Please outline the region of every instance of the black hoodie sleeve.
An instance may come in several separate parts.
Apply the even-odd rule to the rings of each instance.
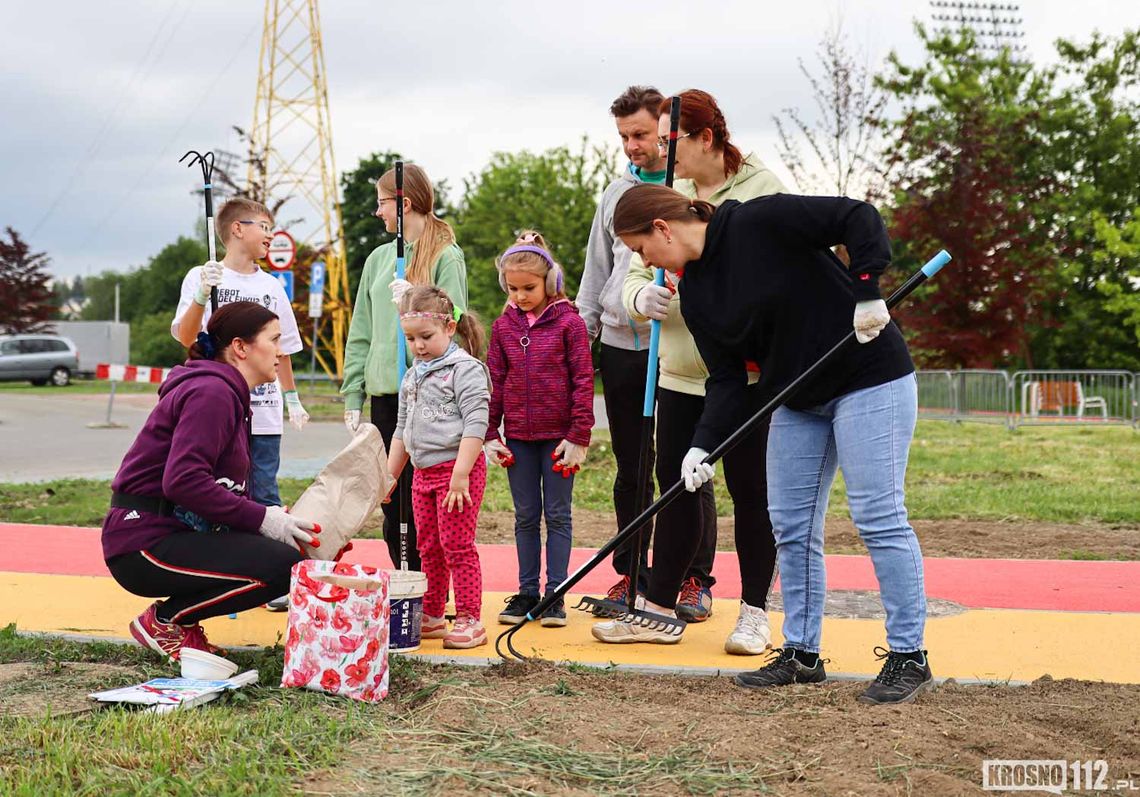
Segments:
[[[851,257],[849,269],[854,297],[857,302],[881,298],[878,283],[879,277],[891,261],[891,246],[882,218],[876,209],[868,203],[844,197],[818,197],[787,195],[779,195],[768,199],[777,217],[772,219],[781,235],[810,248],[823,249],[843,244]]]
[[[749,405],[747,396],[748,376],[745,362],[702,329],[698,323],[689,327],[709,374],[705,384],[705,403],[691,445],[710,452],[721,443],[747,419]]]

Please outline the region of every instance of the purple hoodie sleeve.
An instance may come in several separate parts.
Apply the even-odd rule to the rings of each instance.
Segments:
[[[485,439],[490,442],[499,439],[499,428],[502,421],[504,409],[504,395],[507,371],[506,357],[502,349],[499,325],[496,321],[492,326],[491,338],[487,355],[487,366],[491,378],[492,388],[489,403],[488,426]]]
[[[569,372],[571,393],[570,424],[566,438],[569,442],[579,445],[588,446],[591,438],[591,431],[594,424],[593,408],[594,392],[594,375],[590,344],[587,329],[581,317],[576,312],[568,312],[565,316],[567,321],[564,331],[565,348]]]
[[[235,406],[236,402],[228,386],[225,391],[197,390],[188,393],[180,408],[179,419],[173,433],[162,484],[163,495],[169,500],[214,523],[225,523],[236,530],[257,532],[264,518],[267,508],[231,491],[216,482],[215,469],[224,452],[232,445],[235,437],[244,432],[235,421],[239,411]]]

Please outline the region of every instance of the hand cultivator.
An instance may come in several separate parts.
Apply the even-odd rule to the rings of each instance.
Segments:
[[[523,660],[528,658],[517,651],[512,644],[512,637],[529,622],[539,617],[556,601],[561,598],[588,573],[608,558],[613,551],[633,538],[645,524],[678,497],[685,488],[683,480],[678,480],[626,527],[599,549],[595,555],[570,575],[553,591],[549,593],[518,623],[496,638],[496,652],[503,659],[513,658]],[[715,463],[749,434],[761,422],[787,401],[807,383],[834,361],[839,352],[854,341],[856,332],[852,330],[798,377],[783,389],[703,460],[707,464]],[[584,598],[577,608],[584,608],[584,604],[614,613],[604,615],[680,635],[685,626],[684,621],[635,609],[609,601]],[[951,257],[946,251],[940,251],[891,295],[886,302],[888,308],[893,308],[950,261]],[[636,586],[631,582],[630,592],[635,592]],[[509,655],[503,653],[504,645]]]
[[[203,189],[206,220],[206,232],[209,260],[213,261],[217,260],[215,229],[212,196],[212,187],[211,183],[214,164],[214,155],[212,151],[202,154],[192,150],[184,154],[180,159],[180,163],[191,157],[188,168],[196,164],[200,165],[203,177]],[[212,287],[210,295],[211,312],[216,312],[218,308],[217,287]]]

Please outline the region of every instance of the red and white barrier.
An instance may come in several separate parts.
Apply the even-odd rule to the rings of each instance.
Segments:
[[[97,379],[109,380],[113,382],[132,382],[160,384],[167,378],[171,369],[142,366],[109,364],[101,363],[97,365],[95,374]]]

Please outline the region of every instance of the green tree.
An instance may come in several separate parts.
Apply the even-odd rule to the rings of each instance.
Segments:
[[[495,153],[483,171],[465,180],[465,191],[457,213],[457,237],[466,257],[471,306],[489,323],[500,314],[504,299],[494,263],[496,256],[512,244],[521,229],[533,228],[542,233],[565,271],[567,293],[572,297],[576,294],[583,267],[590,228],[601,192],[618,171],[615,152],[591,145],[583,138],[578,148],[560,147],[536,154],[526,151],[515,153]]]
[[[1118,262],[1131,263],[1131,273],[1125,281],[1105,280],[1097,284],[1098,291],[1104,298],[1104,310],[1121,319],[1123,331],[1131,331],[1133,348],[1140,345],[1140,269],[1137,265],[1140,261],[1140,206],[1130,220],[1118,228],[1102,218],[1096,225],[1097,237],[1101,244],[1096,256],[1112,265]],[[1131,368],[1131,363],[1126,363],[1124,367]]]
[[[173,309],[166,311],[155,312],[138,317],[131,321],[130,354],[132,364],[164,367],[168,367],[182,363],[186,358],[186,351],[170,332]]]
[[[343,173],[341,177],[342,203],[342,212],[346,249],[350,296],[355,296],[365,261],[374,249],[393,240],[394,236],[387,233],[382,222],[375,216],[377,200],[375,184],[379,177],[393,167],[402,157],[398,152],[386,151],[373,153],[360,159],[355,169]],[[446,179],[433,183],[435,199],[435,215],[449,220],[452,210],[447,203],[448,185]]]
[[[1140,47],[1140,32],[1127,30],[1114,38],[1095,33],[1087,43],[1058,40],[1061,114],[1055,119],[1055,129],[1045,153],[1062,185],[1053,195],[1048,216],[1065,231],[1058,244],[1063,257],[1055,279],[1061,294],[1054,310],[1054,323],[1036,332],[1032,344],[1038,366],[1064,368],[1076,367],[1140,369],[1140,352],[1126,322],[1128,299],[1136,293],[1137,262],[1135,253],[1121,244],[1129,240],[1140,201]]]

